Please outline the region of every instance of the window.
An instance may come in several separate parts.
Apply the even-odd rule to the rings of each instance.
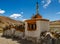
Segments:
[[[36,30],[36,24],[29,24],[28,22],[28,30]]]
[[[34,24],[34,29],[36,29],[36,24]]]
[[[34,27],[32,23],[31,25],[31,29],[34,29]]]

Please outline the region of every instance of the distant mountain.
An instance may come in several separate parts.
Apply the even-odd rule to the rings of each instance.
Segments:
[[[55,24],[60,25],[60,20],[55,20],[57,21],[51,21],[50,24]]]
[[[22,25],[23,23],[23,22],[11,19],[11,18],[3,16],[0,16],[0,27],[5,27],[7,25]]]

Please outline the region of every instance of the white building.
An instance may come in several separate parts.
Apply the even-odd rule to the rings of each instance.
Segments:
[[[33,39],[38,39],[36,40],[40,39],[40,35],[42,32],[49,31],[49,20],[45,19],[44,20],[40,14],[39,16],[38,9],[38,2],[37,4],[36,11],[36,15],[32,16],[33,17],[29,20],[26,20],[25,23],[25,37],[28,39],[32,40]]]

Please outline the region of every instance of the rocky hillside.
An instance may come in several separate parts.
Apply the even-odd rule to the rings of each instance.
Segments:
[[[23,23],[24,22],[14,20],[8,17],[2,16],[0,16],[0,28],[5,27],[7,25],[22,25]]]
[[[57,21],[51,21],[50,23],[51,25],[54,24],[60,25],[60,20],[55,20]]]

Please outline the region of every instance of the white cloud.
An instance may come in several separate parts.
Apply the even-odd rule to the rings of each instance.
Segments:
[[[55,13],[58,14],[60,14],[60,12]]]
[[[13,14],[9,16],[12,18],[19,18],[23,16],[20,14]]]
[[[4,10],[0,9],[0,14],[4,14],[6,12]]]
[[[22,21],[28,20],[26,19],[22,19]]]
[[[43,7],[45,8],[48,7],[48,6],[51,2],[51,0],[43,0],[42,3],[43,5],[44,3]]]
[[[23,12],[20,13],[23,14]]]
[[[28,19],[26,19],[22,16],[23,12],[20,13],[22,14],[14,14],[10,15],[10,18],[12,18],[16,20],[19,20],[24,21]]]
[[[59,4],[60,2],[60,0],[59,0]]]
[[[42,2],[44,5],[45,1],[44,0],[40,2]]]

